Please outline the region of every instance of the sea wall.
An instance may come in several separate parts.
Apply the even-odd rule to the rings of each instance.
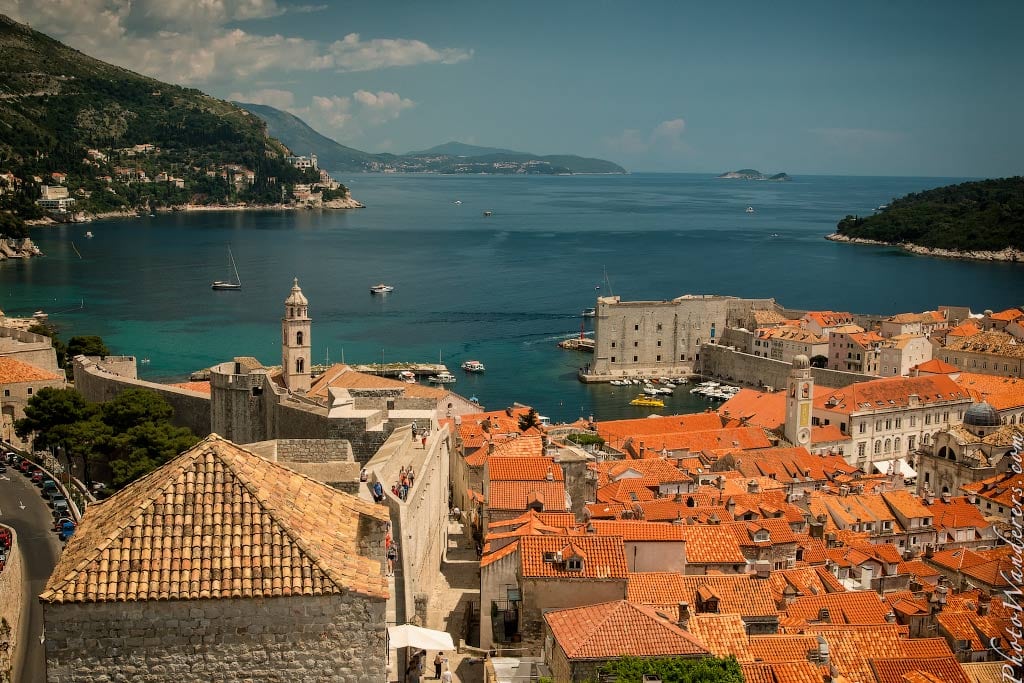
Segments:
[[[89,401],[99,403],[111,400],[126,390],[136,388],[148,389],[159,394],[170,404],[174,411],[171,421],[174,425],[188,428],[202,438],[210,433],[210,395],[137,379],[133,377],[114,373],[98,364],[98,359],[84,356],[76,356],[73,361],[75,384],[76,389]]]
[[[24,587],[24,575],[23,562],[16,532],[9,527],[0,524],[0,528],[9,529],[12,535],[12,546],[5,565],[0,574],[0,596],[4,596],[0,603],[0,683],[13,683],[16,679],[12,670],[14,663],[20,660],[19,654],[24,645],[19,640],[21,626],[26,605],[23,599]]]
[[[35,366],[56,374],[64,372],[58,367],[56,353],[49,337],[10,327],[0,326],[0,354]]]
[[[791,364],[777,360],[755,356],[737,351],[730,347],[711,344],[704,344],[701,348],[701,362],[700,375],[725,380],[729,382],[757,387],[772,387],[777,390],[786,388]],[[874,376],[813,367],[811,371],[816,383],[823,386],[838,388],[858,382],[879,379]]]

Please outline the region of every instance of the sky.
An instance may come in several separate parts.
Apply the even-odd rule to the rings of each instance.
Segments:
[[[451,140],[542,154],[569,153],[611,159],[634,171],[720,172],[741,168],[798,174],[995,177],[1024,174],[1024,51],[1019,49],[1024,2],[927,2],[706,2],[544,1],[338,2],[330,0],[0,0],[0,11],[95,57],[160,79],[200,89],[218,97],[267,104],[291,111],[322,133],[346,145],[372,152],[408,153]]]

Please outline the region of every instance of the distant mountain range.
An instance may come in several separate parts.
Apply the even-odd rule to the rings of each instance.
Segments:
[[[406,154],[373,154],[345,146],[319,133],[295,115],[267,105],[235,102],[236,105],[253,113],[266,122],[269,134],[281,141],[297,155],[317,154],[319,166],[333,172],[421,172],[463,174],[624,174],[626,169],[610,161],[573,155],[541,155],[498,148],[483,147],[456,142],[448,142],[426,150],[410,152]]]

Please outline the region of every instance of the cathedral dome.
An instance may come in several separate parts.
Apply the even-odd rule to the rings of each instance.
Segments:
[[[297,278],[295,278],[289,297],[283,302],[287,305],[297,305],[304,306],[308,305],[308,300],[303,294],[301,289],[298,284]]]
[[[989,404],[982,400],[981,402],[972,404],[965,413],[963,420],[964,425],[979,427],[995,427],[1001,424],[997,411]]]
[[[806,355],[800,354],[794,357],[792,361],[792,367],[795,369],[806,369],[810,367],[810,363],[809,359]]]

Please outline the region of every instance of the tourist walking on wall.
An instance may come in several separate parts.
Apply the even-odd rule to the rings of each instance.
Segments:
[[[444,655],[444,653],[439,651],[435,656],[433,663],[434,663],[435,673],[435,678],[440,680],[441,676],[442,668],[446,663],[447,659]]]
[[[397,559],[397,553],[398,549],[396,544],[393,540],[387,550],[387,554],[388,576],[394,576],[394,564]]]

